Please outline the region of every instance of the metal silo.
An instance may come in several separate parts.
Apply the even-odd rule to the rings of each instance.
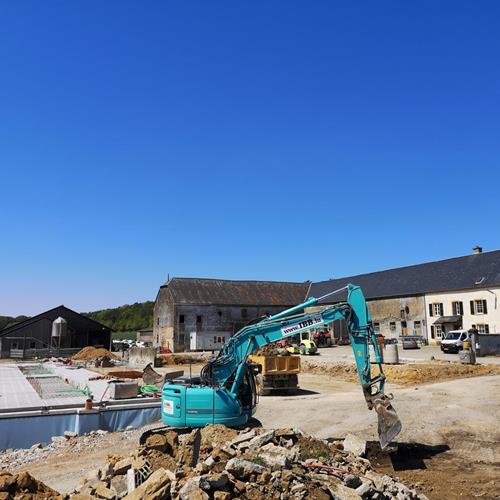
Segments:
[[[57,337],[62,337],[66,335],[67,329],[67,322],[64,318],[60,317],[58,317],[53,321],[52,326],[52,338]]]

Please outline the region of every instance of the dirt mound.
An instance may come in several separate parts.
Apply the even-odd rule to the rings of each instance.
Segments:
[[[71,496],[80,494],[101,496],[106,493],[124,496],[127,490],[118,492],[118,488],[123,488],[128,470],[134,469],[134,477],[140,479],[131,498],[167,498],[184,500],[193,498],[205,500],[213,499],[228,500],[235,498],[254,500],[265,498],[311,498],[321,500],[335,498],[368,498],[416,500],[424,497],[398,480],[386,474],[382,475],[373,470],[369,461],[344,449],[342,441],[329,442],[312,438],[295,429],[282,429],[268,430],[260,428],[236,430],[220,425],[209,425],[200,429],[172,429],[165,432],[159,431],[148,436],[144,444],[128,457],[109,457],[108,464],[83,481]],[[95,476],[101,480],[96,483]]]
[[[417,384],[433,382],[437,382],[450,379],[464,378],[487,375],[496,375],[500,374],[500,366],[494,365],[467,365],[455,362],[443,361],[432,361],[432,362],[395,365],[383,365],[383,369],[388,382],[403,384]],[[324,363],[305,360],[302,364],[303,371],[307,373],[322,374],[331,376],[345,381],[354,382],[358,382],[358,375],[354,364],[338,362],[339,363]],[[377,365],[372,365],[372,376],[378,375],[378,370]]]
[[[81,350],[72,357],[73,360],[95,360],[99,358],[103,358],[116,359],[116,356],[108,350],[104,348],[96,348],[92,346],[87,346]]]
[[[17,474],[12,474],[5,472],[0,472],[0,498],[4,499],[19,498],[24,500],[53,499],[63,499],[63,496],[43,483],[33,478],[29,473],[25,472]]]
[[[340,380],[351,382],[359,381],[355,365],[353,364],[341,362],[329,363],[324,363],[312,361],[308,359],[301,359],[302,372],[331,376]]]
[[[402,365],[384,365],[384,373],[386,373],[388,381],[404,384],[412,384],[441,381],[447,379],[463,378],[487,375],[496,375],[500,374],[500,366],[492,365],[467,365],[455,362],[441,361],[436,361],[427,363],[418,363]]]
[[[208,359],[207,357],[197,356],[193,356],[170,354],[163,354],[158,356],[160,362],[162,366],[178,365],[191,364],[201,364],[205,363]]]
[[[115,378],[120,378],[137,379],[142,378],[142,372],[138,371],[131,370],[127,371],[123,371],[114,371],[109,373],[109,375]]]

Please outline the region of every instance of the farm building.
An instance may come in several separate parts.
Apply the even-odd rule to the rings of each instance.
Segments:
[[[308,297],[320,297],[331,291],[340,289],[349,283],[361,286],[367,300],[375,331],[387,337],[412,336],[421,337],[424,341],[439,342],[444,335],[451,330],[476,328],[482,334],[498,332],[500,328],[500,309],[497,304],[500,293],[500,251],[483,252],[481,247],[475,247],[472,254],[464,256],[410,266],[313,283],[308,292]],[[334,332],[337,337],[345,334],[345,325],[341,322],[337,322],[334,327]],[[332,303],[346,299],[344,293],[327,298],[325,303]]]
[[[111,329],[62,305],[37,315],[24,321],[8,327],[0,331],[0,357],[25,358],[37,356],[62,356],[72,354],[87,346],[103,346],[109,349],[111,337]]]
[[[172,278],[160,288],[155,301],[153,335],[155,345],[167,348],[174,352],[189,350],[191,334],[195,333],[199,336],[209,336],[217,338],[226,339],[251,321],[262,316],[274,314],[286,308],[303,302],[310,283],[279,282],[267,281],[243,281],[189,278]]]

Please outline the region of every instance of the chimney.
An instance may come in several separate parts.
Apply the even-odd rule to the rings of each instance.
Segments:
[[[483,250],[481,246],[477,246],[473,248],[473,254],[481,254]]]

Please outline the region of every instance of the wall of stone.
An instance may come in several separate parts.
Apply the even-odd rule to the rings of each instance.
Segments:
[[[418,297],[408,297],[389,299],[380,299],[367,301],[369,311],[371,315],[375,327],[378,322],[378,333],[390,338],[396,338],[404,334],[409,335],[425,335],[426,331],[425,324],[426,314],[424,296]]]
[[[176,305],[175,310],[174,329],[176,338],[175,343],[176,350],[189,350],[189,345],[190,333],[196,331],[213,332],[213,334],[231,332],[233,335],[251,321],[260,317],[275,314],[283,310],[285,307],[267,306],[229,306],[207,305]]]

